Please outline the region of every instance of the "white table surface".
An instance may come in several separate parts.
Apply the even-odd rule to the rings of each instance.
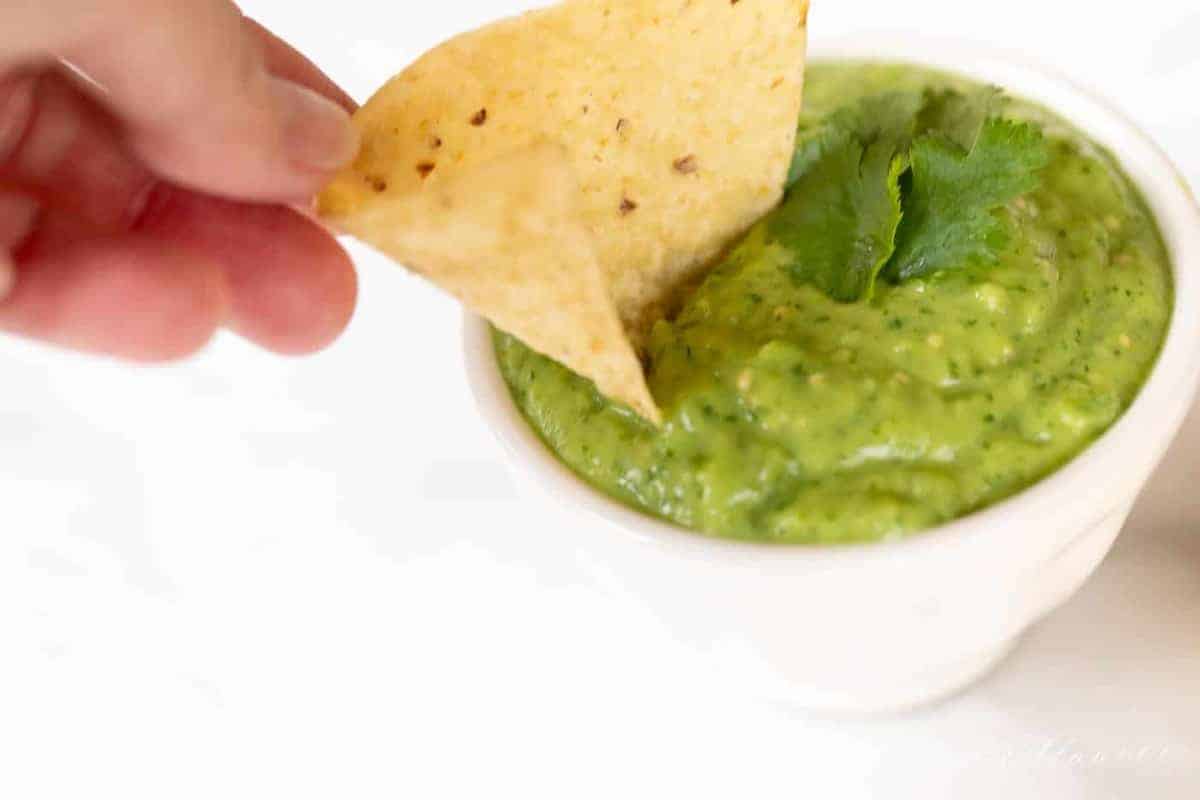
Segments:
[[[925,713],[874,721],[820,718],[754,701],[699,672],[668,634],[623,597],[594,588],[571,543],[570,519],[557,509],[520,498],[503,455],[474,413],[461,370],[457,307],[409,275],[356,247],[362,286],[360,309],[346,337],[324,354],[305,360],[274,359],[229,336],[177,368],[137,370],[13,340],[0,341],[0,778],[0,797],[25,798],[439,798],[544,797],[967,798],[1195,798],[1200,788],[1200,412],[1192,420],[1137,509],[1113,556],[1079,597],[1038,627],[999,671],[970,692]],[[962,36],[1029,52],[1099,90],[1143,123],[1200,186],[1200,13],[1191,0],[1152,0],[1111,8],[1086,0],[907,0],[814,0],[813,39],[881,28]],[[514,2],[320,3],[246,0],[245,9],[305,49],[358,98],[441,37],[520,7]]]

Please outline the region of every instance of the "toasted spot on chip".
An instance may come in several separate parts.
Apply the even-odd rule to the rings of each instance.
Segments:
[[[377,196],[369,208],[339,221],[340,228],[372,245],[458,298],[462,303],[538,351],[592,380],[600,392],[628,404],[636,413],[657,424],[661,417],[647,386],[639,359],[623,330],[586,231],[577,218],[578,186],[562,148],[544,143],[430,184],[428,191]]]
[[[500,202],[484,195],[479,170],[502,170],[514,183],[489,182],[489,191],[520,195],[522,203],[506,202],[504,223],[493,206],[494,253],[455,277],[455,293],[479,313],[640,411],[653,405],[644,387],[617,393],[613,358],[624,351],[636,365],[635,349],[679,287],[695,279],[715,256],[779,201],[791,158],[802,91],[806,36],[794,23],[806,13],[809,0],[572,0],[463,34],[433,49],[379,90],[353,117],[364,142],[358,158],[319,196],[318,211],[331,223],[409,265],[413,251],[395,246],[394,202],[441,215],[479,216],[477,205]],[[515,283],[528,288],[535,274],[570,282],[576,274],[537,260],[585,261],[599,276],[583,309],[606,303],[620,324],[604,329],[623,344],[607,346],[605,368],[589,357],[588,339],[565,345],[571,326],[586,326],[577,308],[536,309],[510,291],[491,297],[464,288],[471,274],[488,286],[502,251],[530,273]],[[559,209],[547,208],[552,199],[527,193],[521,176],[500,166],[516,157],[536,171],[527,154],[545,145],[554,148],[574,195]],[[422,251],[426,276],[449,289],[439,265],[458,260],[459,241],[451,237]],[[387,181],[387,193],[371,192],[362,175],[376,175]],[[432,169],[430,137],[450,143]],[[540,240],[516,237],[540,219]],[[561,332],[536,329],[552,319]],[[559,301],[560,295],[542,292],[539,301]],[[689,180],[670,180],[667,165]],[[523,246],[540,256],[520,258]],[[457,186],[450,203],[443,193]]]
[[[690,174],[696,172],[697,168],[696,159],[694,155],[688,155],[677,159],[673,162],[673,166],[676,171],[682,174]]]
[[[419,162],[416,167],[418,173],[422,178],[426,178],[433,172],[436,166],[435,162]],[[384,185],[386,189],[386,183]]]

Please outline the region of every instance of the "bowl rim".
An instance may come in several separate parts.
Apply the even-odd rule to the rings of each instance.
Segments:
[[[1026,520],[1058,519],[1095,523],[1110,515],[1140,489],[1179,431],[1200,383],[1200,241],[1200,208],[1184,177],[1154,141],[1112,104],[1025,54],[1018,57],[985,44],[879,31],[833,39],[812,47],[810,63],[838,59],[908,62],[994,82],[1059,114],[1113,152],[1155,215],[1170,257],[1174,293],[1170,326],[1154,367],[1131,406],[1106,432],[1060,469],[1002,501],[946,523],[894,540],[841,543],[781,543],[721,538],[686,529],[627,506],[597,490],[559,461],[518,411],[497,366],[489,324],[469,311],[464,316],[464,349],[469,383],[482,416],[513,458],[559,499],[601,518],[642,543],[687,556],[765,566],[771,564],[830,566],[836,563],[922,558],[935,551],[946,557],[969,549],[984,554],[1010,552],[1017,544],[1046,539],[1043,525],[1011,525]]]

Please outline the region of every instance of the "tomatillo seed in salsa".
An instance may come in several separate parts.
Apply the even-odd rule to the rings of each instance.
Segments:
[[[550,449],[586,482],[628,505],[708,535],[787,543],[844,543],[900,538],[1000,501],[1061,467],[1113,424],[1134,399],[1158,356],[1173,300],[1168,257],[1151,213],[1112,157],[1051,112],[952,76],[906,65],[840,62],[812,65],[788,197],[681,300],[678,312],[655,326],[647,341],[648,382],[665,418],[659,429],[597,393],[590,383],[500,332],[494,338],[501,371],[521,412]]]

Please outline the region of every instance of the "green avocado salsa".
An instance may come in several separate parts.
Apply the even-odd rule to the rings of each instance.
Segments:
[[[708,535],[783,543],[847,543],[898,538],[970,513],[1020,491],[1063,465],[1112,425],[1132,402],[1157,357],[1170,317],[1172,290],[1168,258],[1152,216],[1113,158],[1053,113],[952,76],[898,64],[836,62],[811,66],[795,161],[784,202],[737,244],[650,334],[646,349],[648,382],[666,420],[658,430],[597,393],[591,384],[504,334],[494,335],[499,364],[516,404],[546,445],[586,482],[633,507]]]

